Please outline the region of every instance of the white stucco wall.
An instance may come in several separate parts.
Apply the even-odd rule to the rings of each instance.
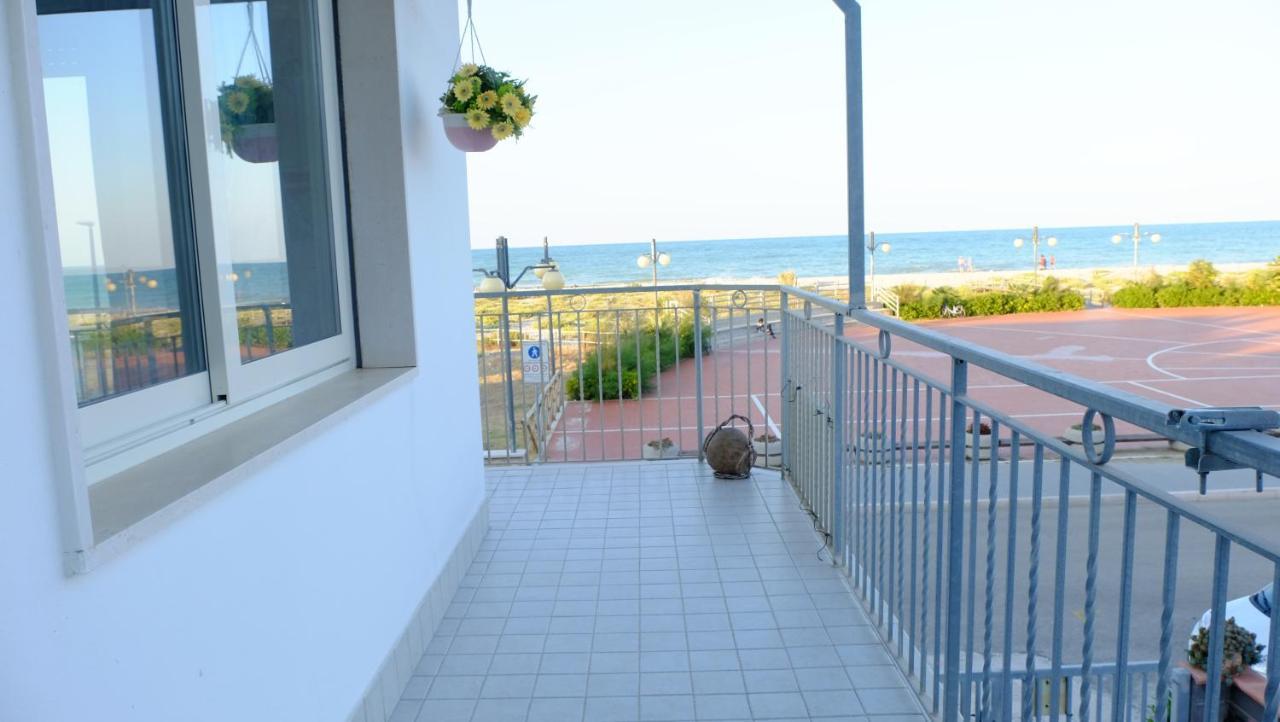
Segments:
[[[15,12],[7,0],[0,12],[0,255],[5,260],[0,300],[7,351],[0,353],[0,636],[0,721],[26,722],[157,720],[344,720],[484,499],[473,347],[464,159],[445,142],[433,115],[436,86],[452,60],[457,29],[454,0],[397,0],[403,78],[406,184],[414,201],[409,219],[420,374],[412,381],[235,485],[120,556],[82,576],[63,575],[56,490],[65,456],[56,417],[49,412],[57,397],[41,341],[57,342],[39,311],[45,293],[38,245],[40,221],[27,151],[30,142]]]

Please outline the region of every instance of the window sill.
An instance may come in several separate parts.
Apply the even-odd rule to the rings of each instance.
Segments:
[[[95,546],[80,553],[73,564],[73,572],[86,572],[124,551],[203,503],[242,477],[411,380],[417,374],[414,368],[354,369],[94,484],[88,492]]]

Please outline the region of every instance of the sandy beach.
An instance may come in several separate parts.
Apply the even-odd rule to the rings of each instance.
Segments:
[[[995,271],[931,271],[875,275],[875,286],[890,288],[908,284],[934,288],[942,286],[960,287],[967,286],[998,286],[1013,282],[1030,282],[1033,277],[1032,271],[999,270]],[[1106,267],[1053,269],[1039,272],[1041,276],[1089,283],[1102,273],[1110,284],[1122,283],[1134,277],[1132,266],[1110,266]],[[834,287],[846,285],[846,280],[841,276],[800,277],[796,280],[800,286]],[[1214,264],[1221,274],[1241,274],[1266,267],[1266,262]],[[737,283],[768,284],[777,283],[777,278],[730,279],[713,277],[705,279],[693,279],[686,282],[696,282],[732,284]],[[1139,266],[1139,276],[1144,276],[1153,271],[1162,275],[1187,271],[1187,264]],[[867,281],[871,285],[871,278],[868,274]]]

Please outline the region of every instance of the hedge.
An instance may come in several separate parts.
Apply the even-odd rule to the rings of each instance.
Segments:
[[[658,372],[675,364],[676,360],[692,358],[695,350],[693,322],[691,318],[681,321],[678,334],[669,320],[660,324],[656,333],[652,323],[638,331],[639,344],[637,349],[635,329],[620,331],[621,348],[615,343],[606,343],[587,355],[578,372],[568,372],[566,382],[566,397],[576,400],[607,400],[636,398],[640,389],[647,390]],[[711,351],[712,327],[703,325],[703,355]],[[680,348],[677,355],[677,339]]]
[[[900,317],[905,320],[941,318],[944,308],[958,306],[963,308],[966,316],[986,316],[1034,312],[1080,310],[1084,308],[1084,297],[1077,291],[1061,288],[1055,279],[1049,278],[1039,287],[1027,286],[995,291],[960,291],[946,286],[927,291],[917,286],[907,286],[894,289],[900,296]]]
[[[1280,256],[1266,268],[1251,273],[1242,280],[1220,280],[1218,272],[1209,261],[1201,259],[1193,262],[1186,272],[1165,277],[1153,273],[1142,281],[1130,282],[1110,295],[1110,301],[1113,306],[1125,308],[1169,308],[1180,307],[1280,305]]]

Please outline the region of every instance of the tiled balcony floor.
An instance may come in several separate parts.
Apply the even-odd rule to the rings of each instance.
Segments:
[[[719,481],[694,461],[511,467],[489,471],[491,528],[479,554],[392,717],[395,722],[462,720],[569,720],[922,719],[917,701],[824,553],[819,559],[819,540],[790,488],[773,472],[758,472],[751,481]]]

